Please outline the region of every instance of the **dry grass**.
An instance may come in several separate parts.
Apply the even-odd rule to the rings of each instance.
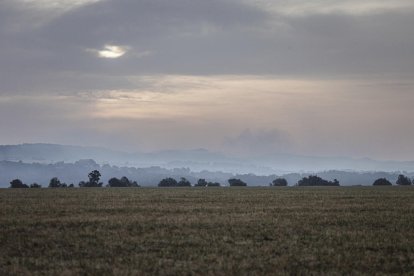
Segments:
[[[165,189],[137,188],[125,189],[46,189],[0,190],[0,275],[43,274],[75,275],[82,274],[119,274],[123,275],[140,274],[238,274],[343,274],[414,273],[414,187],[371,188],[187,188]]]

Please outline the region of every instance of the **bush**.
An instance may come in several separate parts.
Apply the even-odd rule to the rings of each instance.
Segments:
[[[132,182],[125,176],[120,179],[116,178],[115,177],[110,179],[108,182],[108,186],[111,187],[139,187],[138,183],[135,181]]]
[[[41,185],[40,185],[36,183],[32,183],[30,186],[30,188],[41,188]]]
[[[288,184],[287,180],[284,178],[278,178],[274,180],[273,180],[271,184],[269,185],[272,186],[287,186]]]
[[[373,186],[392,186],[392,183],[385,178],[380,178],[376,180],[375,180],[373,184]]]
[[[159,182],[158,187],[176,187],[178,183],[177,182],[175,179],[171,178],[166,178],[164,179],[163,179]]]
[[[239,179],[231,178],[233,179],[229,179],[228,182],[230,186],[247,186],[247,183],[246,183]]]
[[[207,186],[210,187],[219,187],[222,185],[220,183],[216,182],[208,182]]]
[[[49,186],[47,187],[52,188],[58,188],[62,187],[62,185],[60,181],[57,177],[52,177],[54,178],[50,179]]]
[[[10,188],[29,188],[29,186],[28,185],[23,183],[20,179],[15,179],[11,181],[10,184],[11,185]]]
[[[220,187],[221,185],[220,183],[216,182],[208,182],[204,179],[199,179],[197,183],[193,186],[198,187]]]
[[[339,181],[336,179],[333,180],[335,181],[328,181],[319,177],[315,175],[310,175],[312,176],[305,177],[298,181],[297,185],[300,186],[339,186]]]
[[[205,187],[209,184],[208,183],[205,179],[199,179],[195,185],[193,186],[198,187]]]
[[[191,183],[185,178],[183,176],[177,184],[178,187],[191,187]]]

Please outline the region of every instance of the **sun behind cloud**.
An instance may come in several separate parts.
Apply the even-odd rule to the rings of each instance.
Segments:
[[[104,46],[104,47],[102,50],[98,51],[98,56],[102,58],[109,58],[113,59],[123,57],[121,56],[125,55],[128,50],[128,47],[124,46],[112,45],[108,44]]]
[[[105,44],[103,48],[101,49],[87,49],[88,52],[94,53],[97,57],[101,58],[114,59],[119,58],[123,56],[129,51],[130,47],[126,46],[117,45],[111,44]]]

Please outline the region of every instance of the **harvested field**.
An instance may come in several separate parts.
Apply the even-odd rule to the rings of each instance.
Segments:
[[[372,274],[383,273],[414,274],[414,187],[355,187],[309,188],[287,187],[283,188],[122,188],[44,189],[0,189],[0,275],[49,274],[69,275],[88,274],[216,274],[238,275],[249,274]]]

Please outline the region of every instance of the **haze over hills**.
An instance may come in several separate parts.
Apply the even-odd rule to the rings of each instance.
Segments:
[[[144,186],[155,186],[162,178],[171,177],[178,179],[184,177],[194,184],[200,177],[227,186],[227,180],[234,177],[242,179],[250,186],[267,185],[277,177],[285,177],[290,185],[294,185],[303,177],[312,174],[316,174],[328,180],[338,179],[341,185],[370,185],[375,179],[385,177],[395,182],[400,171],[411,171],[406,175],[414,177],[414,162],[378,161],[368,159],[336,158],[330,157],[310,157],[290,155],[270,155],[259,158],[255,157],[248,158],[232,157],[202,149],[190,150],[174,150],[145,153],[129,153],[94,147],[69,146],[52,144],[24,144],[20,145],[8,145],[0,146],[0,187],[8,187],[11,180],[17,178],[27,183],[38,183],[46,187],[52,177],[57,177],[67,183],[76,184],[86,179],[89,172],[96,169],[102,173],[102,180],[104,184],[112,177],[119,177],[126,176]]]
[[[387,172],[402,171],[414,171],[414,161],[380,161],[367,158],[359,159],[344,157],[323,157],[303,156],[284,154],[276,154],[260,156],[242,157],[231,156],[203,149],[185,150],[168,150],[145,153],[141,152],[130,153],[97,147],[87,147],[50,144],[23,144],[19,145],[0,145],[0,160],[9,161],[21,161],[27,163],[46,163],[67,162],[72,163],[84,159],[93,159],[99,164],[106,164],[119,166],[140,167],[146,167],[157,166],[168,169],[181,168],[187,168],[193,171],[219,171],[233,173],[251,173],[259,175],[279,174],[299,172],[317,172],[331,170],[358,171],[383,171]]]

